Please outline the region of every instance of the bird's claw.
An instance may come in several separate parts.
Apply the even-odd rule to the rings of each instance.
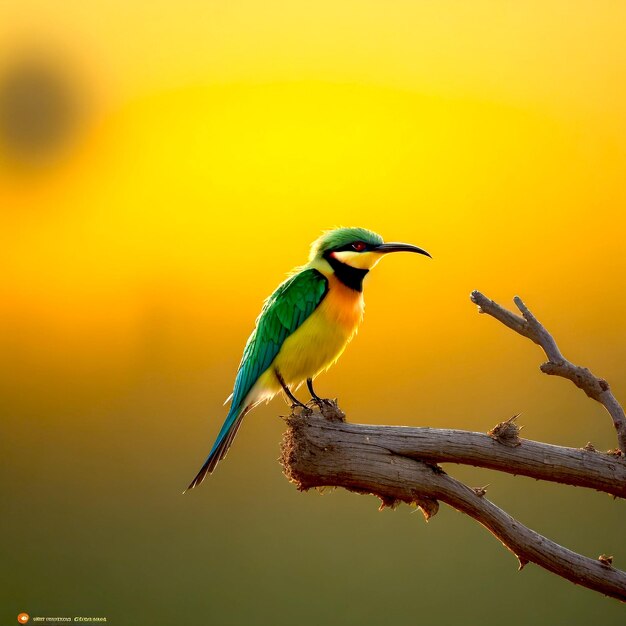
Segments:
[[[312,409],[309,407],[301,403],[293,403],[291,406],[292,413],[296,415],[303,415],[307,416],[312,414]]]
[[[316,397],[312,397],[309,403],[318,407],[320,411],[323,411],[324,407],[333,406],[334,404],[332,400],[324,398]]]
[[[345,415],[338,405],[337,400],[316,397],[311,399],[311,401],[307,404],[316,406],[324,418],[333,421],[345,421]]]

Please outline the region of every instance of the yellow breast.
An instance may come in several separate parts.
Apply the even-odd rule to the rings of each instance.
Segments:
[[[328,276],[329,290],[321,303],[306,321],[291,335],[286,339],[274,362],[288,385],[297,385],[310,377],[313,378],[333,364],[339,357],[355,333],[362,319],[364,304],[362,294],[345,286],[332,275]]]

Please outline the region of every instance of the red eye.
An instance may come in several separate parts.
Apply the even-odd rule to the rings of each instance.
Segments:
[[[353,249],[358,252],[361,252],[365,250],[367,246],[364,242],[356,242],[352,244]]]

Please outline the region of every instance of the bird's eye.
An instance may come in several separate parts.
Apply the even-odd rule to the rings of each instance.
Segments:
[[[352,247],[355,251],[360,252],[364,251],[367,247],[365,243],[360,241],[352,244]]]

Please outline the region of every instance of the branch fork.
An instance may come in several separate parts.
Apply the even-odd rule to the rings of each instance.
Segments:
[[[587,368],[576,365],[567,360],[562,354],[552,336],[538,320],[519,297],[515,295],[514,302],[523,316],[516,315],[504,308],[478,291],[472,291],[470,298],[479,308],[479,312],[490,315],[515,332],[530,339],[542,348],[548,360],[540,366],[542,372],[549,375],[559,376],[568,379],[585,392],[587,396],[603,405],[611,417],[617,434],[619,450],[626,453],[626,416],[623,408],[613,394],[607,381],[596,376]]]
[[[394,508],[402,502],[419,506],[427,520],[437,513],[441,501],[475,519],[499,539],[519,560],[519,569],[532,562],[568,580],[626,602],[626,573],[613,567],[613,557],[602,554],[595,560],[576,553],[529,529],[486,498],[486,487],[470,488],[446,473],[438,463],[465,464],[603,491],[617,497],[626,498],[626,463],[622,454],[626,449],[626,416],[606,382],[582,367],[573,364],[563,357],[554,339],[518,297],[513,300],[522,315],[513,314],[475,290],[470,296],[481,312],[488,314],[519,334],[530,339],[543,349],[548,359],[540,368],[544,373],[567,378],[605,407],[611,416],[617,433],[619,449],[602,454],[590,443],[579,449],[556,446],[520,438],[515,416],[497,425],[486,434],[461,430],[363,425],[348,423],[336,403],[329,401],[307,413],[293,414],[287,418],[288,429],[283,438],[281,460],[286,477],[300,489],[339,487],[361,494],[373,494],[381,500],[381,508]]]

